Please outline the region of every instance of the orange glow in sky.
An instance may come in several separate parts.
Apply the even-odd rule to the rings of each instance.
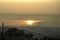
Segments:
[[[28,20],[26,21],[28,25],[33,25],[34,22],[36,22],[32,20]]]
[[[41,22],[37,20],[27,20],[25,21],[27,25],[33,25],[34,23]]]
[[[40,2],[45,1],[54,1],[52,0],[0,0],[1,1],[30,1],[28,2],[33,1],[31,2],[38,1],[42,1]]]

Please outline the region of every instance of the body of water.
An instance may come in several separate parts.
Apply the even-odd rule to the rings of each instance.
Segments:
[[[36,26],[43,27],[60,27],[60,16],[58,15],[46,15],[34,14],[24,14],[26,15],[22,14],[4,14],[6,15],[1,14],[0,17],[0,24],[3,22],[5,22],[6,25],[15,26],[20,26],[20,24],[24,24],[21,22],[24,20],[42,20],[42,22],[36,23],[35,27]]]
[[[4,15],[0,15],[0,24],[1,26],[2,22],[4,22],[6,27],[7,26],[13,27],[14,26],[18,28],[18,27],[21,28],[26,29],[24,30],[29,30],[34,32],[43,34],[53,38],[58,38],[56,39],[60,38],[60,16],[58,15],[41,15],[37,14],[33,15],[35,14],[29,14],[31,15],[27,14],[26,15],[20,14],[12,14],[8,15],[10,14],[6,14]],[[28,26],[27,24],[26,26],[22,25],[24,23],[20,22],[24,20],[42,20],[42,22],[39,22],[34,25]]]

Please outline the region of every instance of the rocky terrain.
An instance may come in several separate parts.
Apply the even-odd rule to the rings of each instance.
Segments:
[[[4,31],[0,32],[0,40],[55,40],[51,38],[43,35],[44,34],[40,34],[26,30],[22,29],[12,28],[8,28],[8,31],[7,29],[4,33]]]

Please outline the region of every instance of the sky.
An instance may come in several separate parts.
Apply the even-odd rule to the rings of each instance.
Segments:
[[[60,10],[59,12],[60,8],[59,10],[60,6],[60,0],[0,0],[0,14],[3,13],[4,14],[8,13],[9,14],[56,14],[60,15]]]
[[[45,27],[49,27],[50,25],[52,27],[58,26],[59,27],[60,26],[60,16],[53,16],[53,15],[60,15],[60,0],[0,0],[0,24],[2,24],[2,22],[5,22],[6,25],[19,25],[20,26],[20,22],[22,25],[23,23],[21,22],[21,20],[43,20],[43,22],[42,23],[37,23],[38,26],[42,26],[42,27],[45,26]],[[43,14],[43,15],[39,15],[39,14]],[[47,14],[44,16],[44,14]],[[49,14],[50,16],[48,16]],[[22,15],[21,15],[22,14]],[[33,14],[33,15],[32,14]],[[37,14],[37,15],[36,15]],[[51,15],[50,14],[51,14]],[[47,16],[46,15],[47,15]],[[52,16],[51,16],[52,15]]]

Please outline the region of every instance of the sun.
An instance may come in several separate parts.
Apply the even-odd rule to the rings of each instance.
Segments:
[[[26,20],[23,22],[27,25],[35,25],[37,23],[42,22],[42,20]]]
[[[27,20],[26,23],[29,25],[33,25],[35,21],[31,20]]]

